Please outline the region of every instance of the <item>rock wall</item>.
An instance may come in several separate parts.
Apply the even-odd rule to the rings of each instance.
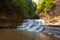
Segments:
[[[60,0],[55,0],[54,3],[55,3],[55,7],[51,10],[45,15],[43,14],[44,15],[39,15],[40,18],[45,20],[47,25],[59,25],[60,23]]]
[[[8,14],[9,15],[5,14],[0,14],[0,27],[18,27],[16,26],[20,25],[20,23],[22,23],[25,18],[23,15],[15,13],[10,14],[12,15]]]
[[[22,12],[22,9],[18,7],[21,7],[11,3],[10,0],[0,0],[0,27],[17,27],[15,26],[19,25],[19,23],[23,21],[25,18]]]

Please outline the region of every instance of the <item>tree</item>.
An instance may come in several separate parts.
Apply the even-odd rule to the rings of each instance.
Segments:
[[[32,3],[32,0],[0,0],[0,22],[3,22],[1,23],[3,27],[4,26],[8,26],[7,25],[14,26],[15,24],[15,26],[19,24],[17,23],[21,23],[24,19],[33,17],[34,13],[35,13],[35,9]],[[1,21],[1,20],[2,20],[3,21]],[[4,24],[5,25],[3,25],[3,24]],[[12,25],[10,25],[10,24],[11,24]]]

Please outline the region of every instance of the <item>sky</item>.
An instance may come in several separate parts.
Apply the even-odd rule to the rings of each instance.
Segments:
[[[31,0],[37,4],[40,3],[38,4],[42,4],[43,0]]]
[[[37,4],[38,2],[38,0],[31,0]]]

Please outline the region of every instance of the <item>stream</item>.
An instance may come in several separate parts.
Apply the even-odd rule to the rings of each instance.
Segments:
[[[60,27],[50,27],[46,26],[44,20],[40,19],[28,19],[24,20],[25,21],[21,24],[23,25],[18,26],[17,30],[20,30],[27,31],[29,35],[29,32],[32,36],[31,32],[32,34],[33,32],[36,33],[45,33],[49,35],[52,35],[56,37],[60,38]]]

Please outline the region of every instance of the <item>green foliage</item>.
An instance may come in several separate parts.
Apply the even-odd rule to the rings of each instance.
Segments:
[[[54,8],[55,4],[54,5],[54,0],[37,0],[39,1],[38,4],[38,8],[36,9],[43,10],[41,11],[45,14],[53,8]]]
[[[34,16],[35,14],[35,10],[36,6],[35,5],[37,4],[33,4],[32,0],[13,0],[12,3],[15,4],[20,5],[20,6],[25,17],[30,18]]]
[[[33,0],[1,0],[0,3],[0,12],[13,12],[19,14],[17,13],[23,14],[26,18],[30,18],[34,16],[35,15],[35,11],[36,5],[35,7],[36,4],[31,1]]]

